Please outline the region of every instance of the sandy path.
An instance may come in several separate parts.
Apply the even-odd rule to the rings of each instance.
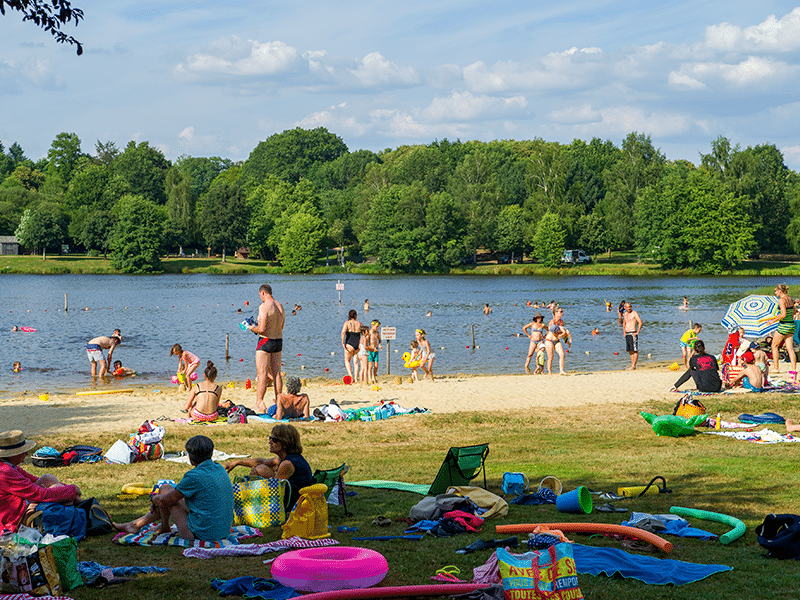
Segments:
[[[313,407],[325,404],[333,397],[344,408],[355,408],[377,404],[383,399],[391,399],[408,408],[420,406],[438,413],[555,407],[568,407],[614,403],[637,407],[650,400],[676,399],[676,394],[668,392],[678,375],[663,367],[628,371],[575,373],[566,376],[516,375],[469,377],[442,377],[433,383],[427,382],[397,384],[394,376],[385,377],[378,391],[356,385],[346,386],[318,380],[309,382],[302,390],[309,394]],[[49,401],[41,401],[36,394],[26,394],[0,401],[3,429],[21,429],[28,435],[51,435],[55,433],[106,432],[131,433],[146,419],[155,419],[162,415],[171,418],[186,417],[181,411],[187,395],[177,392],[177,386],[133,385],[134,393],[90,396],[77,396],[73,393],[51,394]],[[250,407],[255,405],[255,393],[238,381],[234,389],[226,388],[223,397]]]

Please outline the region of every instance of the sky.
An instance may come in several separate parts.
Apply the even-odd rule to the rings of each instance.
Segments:
[[[800,172],[800,5],[772,0],[737,2],[712,0],[631,2],[611,0],[565,0],[561,2],[439,0],[235,1],[74,0],[72,5],[84,10],[84,21],[63,28],[85,45],[82,57],[12,11],[0,17],[0,140],[7,148],[16,140],[33,161],[45,156],[57,133],[77,133],[84,151],[93,155],[95,143],[113,141],[122,149],[131,140],[157,146],[172,161],[182,155],[246,159],[259,142],[286,129],[324,127],[341,137],[351,151],[393,149],[404,144],[428,144],[435,140],[541,139],[561,142],[598,137],[619,143],[631,130],[647,134],[669,160],[686,159],[696,164],[720,134],[743,147],[772,142],[783,152],[786,165]]]

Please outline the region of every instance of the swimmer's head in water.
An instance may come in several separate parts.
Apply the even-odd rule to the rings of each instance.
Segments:
[[[357,312],[353,309],[351,309],[348,314],[349,318],[349,319],[353,320],[357,319]]]
[[[171,349],[170,354],[170,356],[175,355],[180,356],[183,352],[183,350],[180,344],[174,344]]]
[[[113,366],[115,370],[121,367],[122,367],[122,365],[121,360],[116,360],[115,362],[114,360]]]
[[[13,371],[15,372],[19,372],[21,369],[21,364],[19,361],[15,361],[12,366]]]

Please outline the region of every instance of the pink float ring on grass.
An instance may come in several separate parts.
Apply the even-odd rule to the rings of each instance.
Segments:
[[[316,592],[369,587],[375,585],[383,580],[388,572],[388,564],[384,556],[377,551],[357,547],[340,546],[302,549],[288,552],[276,558],[271,567],[272,577],[281,583],[296,590]]]

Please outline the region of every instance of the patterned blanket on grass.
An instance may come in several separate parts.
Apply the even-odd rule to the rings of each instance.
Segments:
[[[136,545],[147,546],[162,545],[186,547],[211,548],[220,548],[239,544],[241,539],[262,536],[261,532],[255,528],[247,526],[236,526],[232,528],[230,537],[216,541],[190,540],[179,537],[175,525],[169,533],[158,534],[158,524],[152,524],[133,534],[120,533],[114,537],[113,542],[122,545]]]
[[[794,436],[790,434],[781,434],[768,428],[765,428],[758,431],[740,431],[734,432],[712,431],[702,432],[706,434],[719,435],[734,438],[738,440],[747,441],[755,443],[768,444],[787,442],[800,442],[800,436]]]

